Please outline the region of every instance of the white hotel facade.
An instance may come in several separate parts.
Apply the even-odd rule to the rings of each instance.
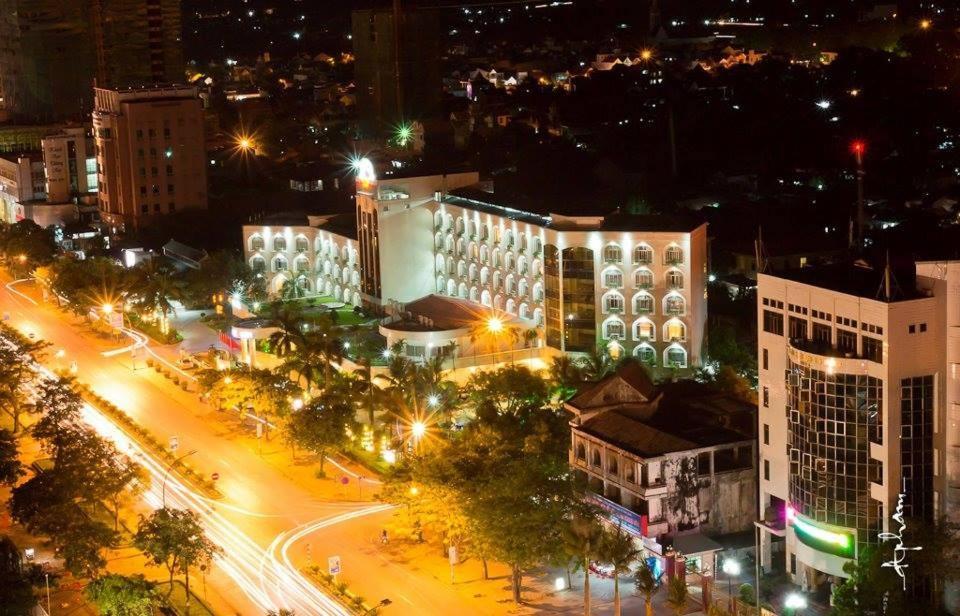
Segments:
[[[289,251],[296,241],[307,248],[299,262],[309,277],[316,278],[318,268],[326,268],[326,254],[309,251],[327,241],[341,251],[340,273],[331,290],[346,302],[396,307],[432,294],[470,301],[482,312],[499,313],[537,332],[548,350],[585,353],[603,346],[615,354],[631,353],[656,366],[690,367],[700,362],[706,321],[707,244],[706,225],[667,217],[622,215],[590,216],[559,214],[546,207],[531,208],[508,202],[480,182],[477,172],[408,176],[395,172],[376,177],[372,165],[364,162],[358,172],[356,202],[356,238],[333,234],[321,225],[305,228],[244,227],[244,239],[249,263],[265,272],[271,292],[279,291],[298,255]],[[277,255],[255,250],[251,238],[273,236],[289,237],[279,267],[272,261]],[[329,287],[318,280],[306,289],[312,293],[328,294]]]
[[[762,567],[769,570],[775,558],[784,559],[786,571],[805,589],[822,591],[845,576],[842,566],[869,545],[878,543],[878,532],[899,530],[892,518],[902,492],[905,516],[934,520],[945,514],[956,521],[960,481],[960,270],[960,262],[918,262],[915,280],[857,266],[831,266],[758,277],[759,432],[760,466],[760,539]]]

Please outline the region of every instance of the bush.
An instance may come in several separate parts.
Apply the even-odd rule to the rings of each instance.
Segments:
[[[750,605],[755,605],[755,594],[754,587],[748,583],[744,583],[739,586],[738,595],[739,600]]]

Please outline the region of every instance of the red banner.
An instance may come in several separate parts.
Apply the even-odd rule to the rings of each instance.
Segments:
[[[240,351],[240,345],[238,341],[229,335],[225,332],[222,331],[218,333],[219,340],[228,350],[235,351]]]

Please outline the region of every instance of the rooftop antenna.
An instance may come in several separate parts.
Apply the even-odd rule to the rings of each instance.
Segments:
[[[766,273],[767,269],[766,253],[763,242],[762,235],[762,226],[758,228],[758,235],[754,242],[756,269],[757,273]]]
[[[899,286],[895,279],[891,268],[889,250],[886,252],[886,260],[884,270],[884,275],[877,293],[877,296],[888,302],[892,301],[895,290],[898,294],[900,291]]]
[[[865,143],[860,140],[854,140],[851,145],[851,150],[855,157],[857,168],[857,188],[856,233],[857,247],[862,250],[865,244],[864,232],[865,220],[864,193],[864,179],[865,173],[863,163],[863,156],[865,152]]]

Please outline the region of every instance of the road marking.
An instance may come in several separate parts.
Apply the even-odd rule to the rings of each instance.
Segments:
[[[35,306],[38,305],[37,301],[21,292],[13,288],[13,285],[33,280],[29,278],[15,280],[5,285],[8,291],[12,293],[25,299]]]

